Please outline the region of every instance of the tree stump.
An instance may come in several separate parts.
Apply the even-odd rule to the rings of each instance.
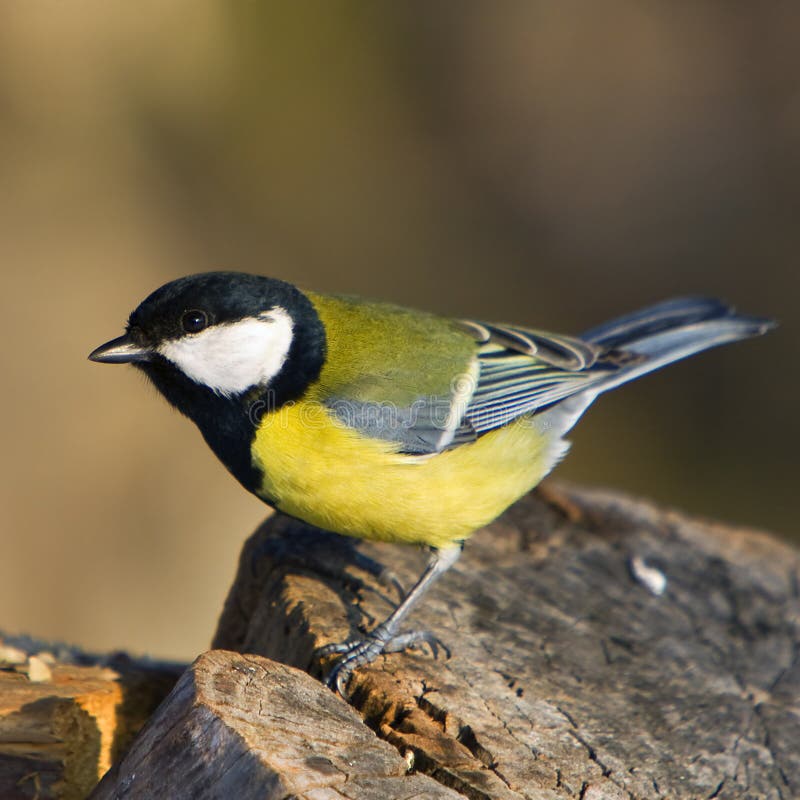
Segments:
[[[428,629],[450,649],[451,658],[434,660],[428,653],[391,654],[356,672],[349,686],[350,700],[369,726],[413,763],[414,768],[469,799],[571,798],[790,798],[800,794],[800,554],[789,545],[766,534],[699,520],[615,493],[558,486],[525,497],[494,524],[469,540],[461,559],[416,610],[410,624]],[[278,514],[267,521],[245,544],[237,577],[226,603],[212,646],[261,655],[319,674],[313,655],[316,647],[360,634],[388,614],[397,596],[364,568],[366,558],[387,566],[409,587],[423,566],[425,556],[412,548],[360,542],[316,531]]]

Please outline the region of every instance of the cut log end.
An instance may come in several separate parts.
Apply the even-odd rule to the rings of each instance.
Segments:
[[[173,686],[181,669],[174,665],[140,664],[125,658],[108,660],[118,667],[64,662],[50,656],[41,657],[5,643],[0,649],[0,655],[4,668],[0,670],[0,796],[5,800],[60,798],[64,800],[82,800],[125,749],[152,712]]]
[[[424,775],[408,776],[408,765],[392,746],[379,740],[362,722],[358,715],[317,681],[295,669],[260,657],[216,650],[201,656],[186,672],[122,761],[107,775],[92,795],[93,800],[168,798],[259,798],[263,800],[284,800],[289,797],[328,800],[352,798],[396,798],[413,796],[456,800],[458,796]]]

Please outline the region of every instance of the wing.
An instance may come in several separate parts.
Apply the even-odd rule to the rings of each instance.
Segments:
[[[368,302],[355,298],[325,296],[308,293],[326,328],[327,359],[313,393],[339,421],[369,437],[390,442],[396,446],[398,452],[419,455],[433,454],[449,447],[457,440],[462,443],[476,439],[476,435],[464,420],[464,413],[478,379],[478,345],[473,336],[452,320],[383,303]]]
[[[399,405],[369,401],[360,401],[339,397],[332,398],[324,404],[339,421],[371,438],[386,440],[395,444],[399,453],[415,455],[430,455],[460,444],[464,444],[477,438],[477,434],[464,419],[465,404],[450,395],[421,397],[408,405]]]
[[[609,350],[580,339],[524,328],[466,320],[461,322],[463,328],[471,333],[478,344],[479,380],[465,411],[464,421],[475,434],[479,435],[507,424],[517,417],[535,412],[598,384],[629,362],[629,354]]]

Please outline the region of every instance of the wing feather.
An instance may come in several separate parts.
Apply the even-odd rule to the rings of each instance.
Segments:
[[[607,350],[580,339],[526,328],[467,320],[460,323],[473,335],[478,345],[479,379],[466,410],[465,419],[477,436],[507,424],[517,417],[537,411],[584,390],[601,381],[618,368],[606,358]]]

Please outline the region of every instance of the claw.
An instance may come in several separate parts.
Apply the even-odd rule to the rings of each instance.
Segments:
[[[343,668],[333,673],[326,682],[329,688],[333,690],[335,685],[335,689],[344,699],[348,696],[346,692],[348,682],[352,673],[352,669],[347,669],[343,667]]]
[[[334,654],[347,652],[351,647],[353,643],[351,642],[341,642],[339,643],[331,643],[317,648],[314,652],[314,657],[319,660],[323,659],[327,656]]]
[[[315,656],[320,659],[333,654],[340,656],[325,680],[326,686],[337,691],[344,697],[347,683],[353,671],[359,667],[371,663],[382,653],[396,653],[424,644],[430,648],[434,659],[438,658],[440,648],[450,658],[450,650],[436,637],[428,631],[412,631],[387,638],[385,632],[380,626],[364,639],[340,643],[329,644],[315,650]]]
[[[372,662],[384,651],[386,644],[373,634],[364,639],[327,647],[328,651],[342,654],[327,677],[325,683],[332,689],[336,689],[342,696],[346,698],[346,685],[352,673],[356,668]]]

